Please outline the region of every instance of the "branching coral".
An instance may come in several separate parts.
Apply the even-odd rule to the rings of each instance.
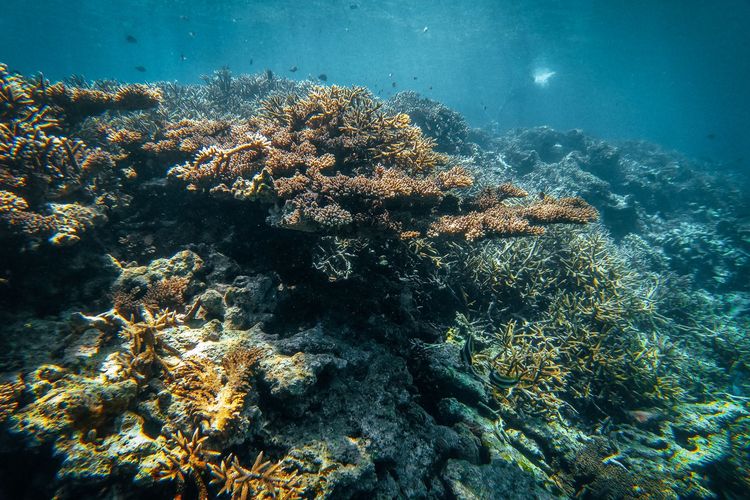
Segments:
[[[219,452],[212,451],[206,448],[207,436],[202,436],[197,428],[189,439],[179,431],[167,438],[165,460],[161,461],[155,473],[158,480],[168,480],[177,482],[176,498],[181,498],[188,478],[193,481],[198,491],[198,497],[202,500],[208,499],[208,489],[203,478],[204,473],[210,471],[212,478],[210,484],[223,485],[218,494],[229,493],[233,499],[264,498],[294,499],[301,498],[300,480],[296,471],[289,472],[283,469],[281,462],[275,463],[265,460],[261,451],[250,469],[242,466],[236,456],[230,454],[217,465],[213,461],[220,456]]]
[[[35,238],[48,237],[53,245],[64,246],[78,241],[82,233],[106,219],[103,212],[121,201],[117,193],[120,176],[112,156],[101,149],[89,147],[80,140],[67,136],[66,129],[71,121],[105,109],[131,110],[155,105],[159,98],[158,92],[146,86],[127,86],[112,92],[83,89],[70,89],[61,84],[49,85],[43,78],[33,82],[8,72],[7,67],[0,64],[0,223],[11,233]]]
[[[456,261],[454,271],[470,276],[483,295],[486,323],[473,330],[481,348],[475,357],[476,367],[489,381],[493,372],[500,381],[507,380],[506,386],[492,387],[498,400],[518,410],[554,417],[566,402],[583,411],[590,406],[624,417],[623,409],[667,405],[685,398],[685,391],[673,375],[675,366],[681,363],[681,351],[659,331],[668,328],[668,320],[658,313],[652,290],[643,286],[604,236],[597,232],[585,231],[560,234],[531,241],[487,242],[478,249],[468,251],[468,258]],[[467,249],[461,245],[453,251],[466,255]]]
[[[162,311],[154,315],[143,306],[140,311],[144,321],[139,322],[129,321],[117,315],[116,319],[124,326],[123,333],[130,343],[129,351],[119,353],[116,357],[122,376],[133,378],[141,384],[147,381],[151,375],[155,364],[162,369],[168,378],[171,374],[173,366],[163,359],[163,351],[179,357],[180,353],[164,342],[161,337],[160,332],[165,329],[176,325],[178,320],[174,312]]]
[[[225,433],[232,421],[237,419],[242,409],[249,385],[248,378],[253,367],[264,353],[258,349],[234,349],[227,354],[223,360],[224,376],[220,374],[210,361],[196,358],[185,358],[173,371],[173,377],[167,382],[171,392],[186,402],[189,414],[200,424],[203,433]]]
[[[175,498],[181,498],[187,479],[192,479],[198,491],[199,500],[208,500],[208,489],[201,475],[208,469],[209,461],[213,458],[220,456],[220,453],[205,448],[207,436],[201,436],[197,428],[189,439],[179,431],[167,438],[165,455],[166,461],[162,461],[156,471],[156,476],[160,480],[177,482],[177,490]]]
[[[596,218],[596,211],[577,198],[554,199],[549,196],[527,207],[501,204],[506,198],[524,196],[525,192],[509,184],[482,192],[479,197],[460,200],[453,191],[472,187],[474,179],[467,169],[456,165],[446,168],[450,158],[434,151],[435,141],[424,136],[405,114],[387,114],[365,88],[312,87],[307,93],[274,94],[262,103],[260,116],[241,123],[209,122],[182,122],[171,125],[160,140],[147,145],[147,150],[166,155],[193,154],[192,159],[171,169],[168,176],[183,182],[189,190],[200,190],[244,200],[257,200],[273,204],[276,208],[268,220],[272,225],[309,232],[348,233],[371,229],[408,238],[427,233],[432,237],[460,235],[472,240],[480,237],[539,234],[544,230],[537,225],[567,222],[586,223]]]
[[[218,494],[226,493],[230,494],[233,500],[243,500],[247,498],[269,499],[273,498],[293,500],[301,497],[300,482],[296,471],[288,472],[283,469],[281,462],[273,463],[264,459],[263,452],[260,452],[252,466],[248,468],[243,467],[235,456],[231,455],[226,459],[222,460],[219,466],[209,465],[213,477],[211,484],[223,485]]]

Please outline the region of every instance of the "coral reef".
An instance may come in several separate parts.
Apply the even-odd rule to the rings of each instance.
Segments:
[[[0,321],[0,496],[4,498],[672,498],[741,498],[747,490],[750,378],[748,299],[742,277],[747,240],[741,220],[744,201],[722,176],[699,171],[698,165],[643,144],[609,144],[573,131],[564,133],[545,128],[516,131],[500,138],[470,130],[457,112],[408,92],[382,103],[365,89],[292,82],[272,75],[236,76],[224,67],[197,86],[162,83],[147,87],[75,80],[54,84],[9,73],[3,65],[0,76]],[[697,262],[710,264],[710,273],[699,273]]]
[[[273,202],[284,206],[268,218],[273,225],[304,231],[348,232],[375,229],[408,237],[423,233],[429,224],[429,235],[463,235],[470,240],[491,235],[539,234],[544,230],[533,223],[590,222],[596,218],[596,211],[580,199],[555,200],[549,196],[525,208],[502,205],[502,196],[482,212],[469,211],[464,215],[446,216],[430,225],[431,213],[448,204],[458,206],[459,202],[450,191],[469,187],[474,183],[471,174],[459,165],[437,172],[437,167],[447,163],[447,157],[433,151],[434,141],[423,136],[420,129],[412,125],[407,114],[387,115],[364,88],[312,87],[307,94],[274,95],[261,103],[263,113],[259,119],[235,125],[218,122],[181,122],[171,125],[162,140],[147,144],[148,149],[159,153],[179,151],[195,154],[192,160],[172,168],[168,175],[185,183],[188,189],[239,199]]]
[[[439,102],[425,98],[413,91],[401,91],[388,100],[385,106],[387,111],[393,114],[404,113],[408,115],[413,123],[422,129],[423,133],[436,141],[438,151],[450,154],[469,154],[473,151],[469,141],[470,130],[466,122],[460,114]]]
[[[91,148],[82,141],[68,135],[71,123],[90,115],[100,113],[107,109],[133,110],[153,107],[159,103],[160,92],[144,86],[123,86],[113,93],[96,90],[71,89],[61,84],[50,85],[42,78],[34,82],[8,72],[6,65],[0,65],[0,220],[3,232],[23,236],[31,242],[46,237],[54,246],[68,246],[79,241],[82,234],[105,221],[107,210],[127,201],[117,191],[121,175],[111,154],[100,148]],[[0,234],[4,241],[8,237]]]

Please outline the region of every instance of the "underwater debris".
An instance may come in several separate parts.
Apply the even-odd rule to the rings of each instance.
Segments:
[[[558,73],[545,67],[540,67],[535,69],[532,73],[532,77],[534,84],[540,87],[544,88],[548,86],[552,77],[553,77]]]

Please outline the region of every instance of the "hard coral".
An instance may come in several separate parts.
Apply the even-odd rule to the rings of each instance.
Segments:
[[[236,420],[243,407],[249,384],[248,378],[253,367],[263,353],[257,349],[236,349],[229,352],[223,361],[224,375],[222,376],[210,361],[198,357],[187,358],[173,370],[174,377],[167,382],[171,392],[186,403],[189,413],[200,425],[203,432],[223,434],[227,431],[232,421]]]
[[[169,176],[184,182],[189,190],[201,190],[216,195],[273,203],[276,208],[268,220],[272,225],[309,232],[342,233],[372,229],[389,234],[462,235],[469,239],[491,236],[540,234],[543,229],[531,223],[587,222],[596,218],[596,212],[580,200],[547,198],[527,208],[500,205],[505,198],[525,196],[525,192],[508,183],[484,193],[474,201],[470,198],[464,209],[452,191],[472,187],[474,178],[463,166],[439,169],[450,161],[448,157],[433,150],[436,142],[423,136],[421,130],[411,124],[408,115],[384,113],[380,103],[362,87],[315,86],[306,93],[275,94],[261,103],[261,115],[243,123],[183,121],[170,126],[160,141],[147,145],[147,149],[163,154],[193,152],[193,159],[170,169]],[[460,212],[434,221],[434,215],[447,211]]]
[[[301,489],[299,485],[300,481],[296,471],[287,472],[282,469],[281,463],[273,463],[263,459],[263,452],[260,452],[252,466],[248,469],[242,466],[236,457],[231,455],[217,466],[210,464],[211,473],[213,477],[211,484],[218,484],[223,486],[218,494],[226,493],[230,494],[233,500],[243,500],[250,497],[261,499],[272,498],[287,499],[291,500],[301,498]]]
[[[220,453],[206,449],[205,441],[209,438],[200,434],[197,428],[189,439],[178,430],[175,435],[167,437],[165,461],[161,461],[156,473],[159,480],[166,481],[175,481],[177,485],[177,491],[174,498],[181,498],[188,478],[192,479],[198,490],[198,496],[200,500],[208,500],[208,491],[202,475],[208,468],[209,460],[220,455]]]
[[[95,225],[106,220],[105,213],[107,209],[119,203],[118,186],[120,178],[114,160],[110,154],[98,148],[91,148],[82,141],[67,135],[66,128],[71,122],[106,109],[132,110],[155,105],[159,98],[159,93],[146,86],[122,87],[114,93],[97,90],[69,88],[61,84],[50,85],[43,79],[32,82],[9,72],[5,65],[0,64],[0,228],[26,239],[48,238],[53,245],[64,246],[78,241],[83,233]]]
[[[130,111],[154,108],[161,102],[162,94],[161,89],[141,84],[126,85],[110,90],[102,90],[78,87],[71,87],[62,83],[56,83],[52,85],[39,85],[35,90],[35,96],[38,101],[51,107],[57,114],[62,116],[69,124],[75,123],[89,116],[97,115],[109,110],[118,111]]]

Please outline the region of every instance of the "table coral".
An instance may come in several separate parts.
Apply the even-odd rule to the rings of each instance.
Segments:
[[[596,219],[597,212],[580,199],[545,197],[527,207],[501,204],[506,198],[525,196],[525,192],[509,184],[503,184],[494,191],[485,190],[477,200],[467,196],[463,207],[456,191],[474,186],[473,176],[462,166],[449,164],[449,157],[434,151],[435,143],[412,124],[407,114],[388,114],[381,109],[381,105],[365,88],[312,87],[306,94],[277,94],[261,102],[261,115],[246,122],[229,123],[184,121],[169,125],[160,140],[146,145],[148,151],[164,154],[192,153],[191,159],[169,170],[169,177],[181,181],[189,190],[273,203],[279,207],[268,219],[272,225],[309,232],[355,232],[369,228],[392,234],[443,236],[459,235],[471,240],[482,237],[539,234],[544,231],[540,224],[566,223],[585,223]],[[435,220],[432,213],[457,212]]]

